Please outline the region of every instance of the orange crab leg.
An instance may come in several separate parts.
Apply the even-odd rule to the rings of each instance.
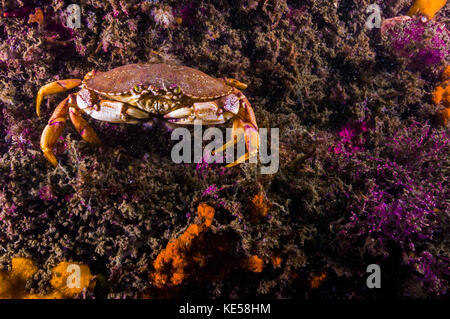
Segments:
[[[38,116],[40,116],[40,106],[42,102],[43,97],[49,95],[66,91],[76,87],[80,85],[82,81],[78,79],[66,79],[64,80],[60,80],[53,82],[52,82],[41,87],[38,92],[36,102],[36,111]]]
[[[71,94],[57,106],[47,124],[41,136],[40,147],[48,161],[55,167],[59,164],[52,151],[65,126],[66,122],[69,116],[76,129],[85,141],[92,143],[101,143],[91,126],[80,116],[78,107],[74,102],[75,98],[75,94]]]
[[[86,142],[97,144],[100,144],[100,140],[97,135],[93,129],[85,119],[81,116],[79,108],[71,106],[69,109],[69,115],[72,123],[77,131]]]
[[[238,118],[234,120],[232,134],[233,137],[232,140],[224,145],[224,149],[235,144],[244,136],[246,145],[248,152],[241,156],[237,160],[229,164],[225,167],[232,167],[246,161],[250,158],[253,158],[257,155],[259,147],[259,134],[257,129],[252,125],[241,120]]]
[[[233,122],[231,137],[231,138],[227,143],[216,149],[212,152],[214,154],[220,152],[222,152],[230,147],[232,147],[239,142],[244,135],[243,128],[242,124],[241,126],[242,121],[240,119],[236,118]]]
[[[225,83],[226,84],[232,87],[236,88],[240,90],[243,90],[247,88],[247,84],[241,82],[235,79],[230,78],[226,77],[223,77],[222,79]]]
[[[248,152],[240,157],[234,162],[227,165],[226,167],[232,167],[245,161],[256,156],[258,152],[259,148],[259,138],[258,127],[256,123],[256,119],[253,111],[248,101],[245,97],[241,96],[241,106],[237,115],[233,123],[232,132],[232,139],[222,146],[214,151],[213,153],[222,152],[228,148],[234,146],[243,136],[245,139],[245,141]]]
[[[58,163],[52,151],[52,150],[63,130],[64,129],[68,114],[69,101],[69,97],[66,97],[57,107],[54,111],[45,128],[41,136],[40,145],[42,151],[47,159],[52,165],[56,167]]]
[[[83,81],[86,81],[94,77],[98,72],[99,71],[93,70],[90,71],[84,76]]]

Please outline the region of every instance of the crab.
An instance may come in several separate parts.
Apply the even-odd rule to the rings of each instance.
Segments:
[[[114,123],[124,123],[135,124],[149,121],[152,117],[159,116],[167,121],[178,125],[202,123],[208,125],[222,124],[234,117],[231,140],[214,151],[216,153],[221,152],[237,143],[243,137],[248,151],[226,167],[232,167],[256,156],[259,148],[259,139],[258,128],[253,110],[249,102],[241,91],[248,86],[232,78],[214,78],[198,70],[189,67],[164,64],[129,64],[105,72],[89,71],[83,79],[68,79],[55,81],[41,87],[38,92],[36,102],[36,112],[40,117],[40,107],[43,97],[79,87],[80,91],[68,95],[55,109],[41,136],[40,146],[46,158],[53,166],[57,166],[58,162],[52,150],[61,134],[66,122],[69,118],[84,141],[96,144],[100,143],[98,136],[81,114],[85,113],[98,120]]]

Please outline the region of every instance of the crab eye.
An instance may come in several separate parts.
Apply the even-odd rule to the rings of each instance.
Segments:
[[[141,91],[141,90],[139,86],[135,85],[134,88],[133,88],[136,93],[142,92]]]
[[[175,95],[176,94],[180,94],[181,93],[181,89],[178,87],[177,86],[174,90]]]

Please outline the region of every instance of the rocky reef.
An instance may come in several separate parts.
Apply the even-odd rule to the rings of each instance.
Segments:
[[[450,247],[450,143],[447,119],[445,67],[449,65],[449,4],[426,9],[423,1],[399,0],[279,0],[175,1],[137,0],[79,1],[82,11],[80,28],[68,28],[66,8],[73,2],[64,0],[18,1],[3,0],[0,11],[0,281],[13,285],[12,290],[0,290],[0,297],[107,298],[259,297],[270,298],[443,298],[448,292]],[[258,175],[249,163],[226,169],[223,164],[174,164],[171,159],[171,132],[161,120],[149,125],[117,125],[86,118],[96,131],[102,143],[98,146],[85,143],[71,125],[67,125],[54,150],[61,164],[54,169],[46,160],[39,147],[40,136],[55,106],[68,95],[63,93],[45,98],[39,119],[35,112],[35,98],[40,87],[54,80],[82,77],[92,69],[103,71],[135,62],[181,64],[195,68],[215,77],[231,77],[249,85],[244,92],[254,110],[260,128],[280,128],[280,167],[276,174]],[[51,276],[70,261],[83,266],[83,291],[67,292]],[[366,28],[368,5],[378,3],[383,19],[408,16],[382,34],[380,28]],[[368,289],[366,268],[377,263],[382,271],[382,289]],[[224,130],[232,123],[219,126]]]

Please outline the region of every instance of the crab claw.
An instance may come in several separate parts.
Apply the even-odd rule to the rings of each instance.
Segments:
[[[68,114],[69,102],[69,96],[57,106],[50,119],[41,136],[40,145],[42,151],[49,162],[55,167],[59,164],[52,150],[55,145],[65,126]]]
[[[36,102],[36,111],[38,116],[40,116],[40,106],[42,102],[43,97],[49,95],[66,91],[76,87],[80,85],[81,84],[81,80],[77,79],[66,79],[64,80],[60,80],[53,82],[50,83],[41,87],[38,92]]]

